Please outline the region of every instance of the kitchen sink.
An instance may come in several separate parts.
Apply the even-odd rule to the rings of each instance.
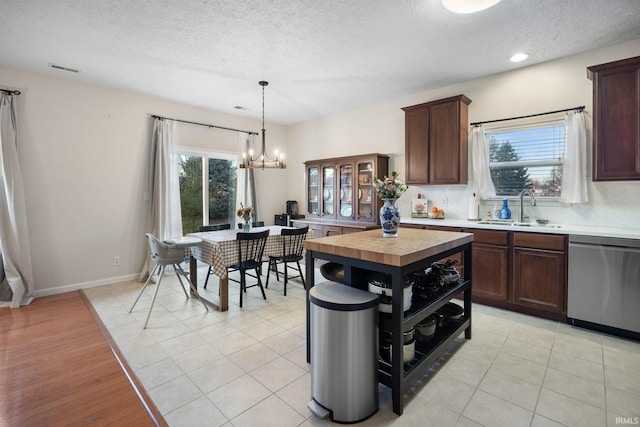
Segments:
[[[534,223],[524,222],[503,221],[495,220],[483,220],[478,222],[478,224],[485,225],[498,225],[502,226],[521,227],[528,227],[537,226],[549,228],[561,228],[561,225],[553,224],[539,225]]]

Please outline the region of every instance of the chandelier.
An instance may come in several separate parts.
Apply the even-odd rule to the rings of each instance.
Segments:
[[[254,169],[277,168],[283,169],[287,167],[284,162],[284,154],[275,150],[274,154],[274,158],[268,157],[266,150],[266,141],[265,134],[266,134],[264,122],[264,88],[268,85],[268,81],[262,81],[258,82],[262,87],[262,132],[261,149],[259,153],[255,153],[249,144],[247,151],[242,153],[242,161],[239,167],[242,168],[256,168]]]

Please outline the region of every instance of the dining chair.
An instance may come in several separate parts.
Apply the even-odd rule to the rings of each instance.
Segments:
[[[159,240],[153,235],[147,232],[146,236],[151,250],[151,259],[156,265],[146,281],[129,311],[131,313],[153,276],[159,271],[159,278],[156,286],[145,322],[144,329],[146,328],[167,266],[173,266],[180,283],[180,287],[188,299],[189,296],[182,280],[184,277],[189,285],[191,290],[208,312],[208,308],[201,298],[197,291],[197,288],[193,285],[180,265],[184,261],[185,255],[185,245],[178,245]]]
[[[278,264],[284,264],[284,294],[286,297],[288,279],[293,278],[300,277],[304,286],[306,287],[303,273],[301,269],[300,262],[303,257],[304,242],[308,231],[308,226],[291,229],[284,228],[281,230],[282,246],[282,250],[281,255],[276,256],[272,255],[269,256],[269,263],[267,271],[268,272],[265,287],[268,288],[270,272],[274,270],[276,274],[276,280],[279,280]],[[287,272],[290,268],[295,270],[297,267],[298,276],[289,277]],[[295,265],[289,265],[289,263],[295,263]]]
[[[263,227],[265,226],[264,221],[257,221],[252,223],[252,227]],[[241,223],[238,224],[238,229],[242,229],[243,224]]]
[[[223,224],[217,224],[203,225],[199,227],[199,231],[202,232],[216,231],[223,230],[231,229],[231,224],[229,223],[225,223]],[[212,273],[212,266],[209,266],[204,285],[205,290],[207,287],[209,278]]]
[[[229,272],[239,271],[240,275],[240,281],[230,278],[227,279],[240,283],[240,307],[243,307],[243,295],[249,287],[259,286],[264,300],[266,298],[260,274],[264,250],[270,229],[261,232],[237,233],[237,241],[238,261],[227,268]],[[246,280],[246,276],[257,278],[257,283],[253,285],[247,286]],[[254,269],[255,275],[248,272]]]

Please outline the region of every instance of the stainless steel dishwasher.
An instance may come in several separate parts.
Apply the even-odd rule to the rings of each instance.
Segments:
[[[635,339],[640,339],[640,240],[632,239],[571,235],[569,239],[568,286],[567,313],[569,323],[575,325]]]

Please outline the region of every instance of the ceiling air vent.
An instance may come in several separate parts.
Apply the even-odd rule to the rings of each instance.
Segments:
[[[48,64],[50,68],[61,70],[75,73],[79,73],[79,70],[62,66],[57,65],[53,64]]]

